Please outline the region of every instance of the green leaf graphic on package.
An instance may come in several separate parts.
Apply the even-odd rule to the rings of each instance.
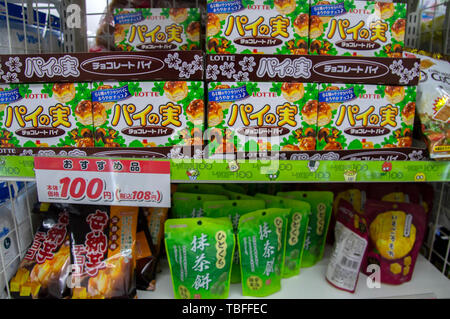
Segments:
[[[165,224],[165,245],[171,273],[175,299],[224,299],[228,297],[229,291],[231,268],[235,244],[235,239],[231,222],[228,218],[190,218],[186,219],[168,219]]]

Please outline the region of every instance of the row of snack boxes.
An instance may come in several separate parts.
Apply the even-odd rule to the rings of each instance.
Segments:
[[[286,82],[211,82],[206,85],[201,81],[154,81],[150,82],[109,82],[21,84],[2,85],[0,93],[0,147],[131,147],[157,147],[202,145],[207,140],[213,153],[244,151],[292,151],[390,148],[411,146],[415,111],[416,87],[376,85]]]
[[[407,6],[403,3],[393,3],[351,0],[347,1],[297,0],[255,0],[247,3],[241,0],[227,1],[207,0],[206,35],[206,51],[213,54],[248,53],[279,54],[351,55],[367,56],[402,57],[406,25]],[[201,13],[198,8],[152,8],[148,9],[118,8],[114,10],[114,44],[116,49],[126,51],[177,50],[197,50],[201,48],[202,28]]]

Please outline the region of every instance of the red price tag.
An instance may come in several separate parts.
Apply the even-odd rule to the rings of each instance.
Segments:
[[[170,207],[170,161],[157,161],[83,158],[65,158],[35,157],[35,170],[39,200],[43,202],[75,203],[82,204],[98,204],[132,206],[165,207]]]

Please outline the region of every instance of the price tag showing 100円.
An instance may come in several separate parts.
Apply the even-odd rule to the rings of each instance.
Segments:
[[[35,157],[35,171],[39,201],[44,202],[87,204],[99,204],[117,206],[170,207],[170,162],[166,161],[133,160],[89,158],[69,158]]]

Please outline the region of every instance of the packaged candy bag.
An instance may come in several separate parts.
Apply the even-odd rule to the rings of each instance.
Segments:
[[[16,274],[10,281],[9,286],[12,298],[31,298],[35,299],[48,298],[63,298],[68,295],[68,288],[66,284],[69,275],[70,255],[70,248],[68,227],[69,221],[69,215],[64,205],[54,204],[46,206],[46,211],[42,222],[35,235],[33,242],[29,248],[20,264]]]
[[[204,202],[203,207],[204,217],[228,217],[232,222],[234,234],[237,236],[238,226],[240,217],[248,213],[265,208],[265,202],[262,200],[257,200],[254,199],[250,200],[230,200],[224,201]],[[241,278],[239,258],[239,253],[237,239],[236,244],[237,248],[235,249],[231,274],[231,283],[237,283],[241,282]]]
[[[250,200],[254,199],[253,197],[242,193],[225,190],[225,195],[229,197],[229,199],[234,200]]]
[[[147,207],[142,209],[142,214],[139,215],[138,231],[136,237],[136,269],[137,273],[136,282],[137,289],[150,290],[154,290],[156,282],[156,272],[161,252],[161,246],[164,235],[164,224],[168,216],[168,208],[161,208]]]
[[[362,271],[368,276],[372,274],[373,270],[368,269],[368,265],[374,265],[380,269],[382,283],[395,284],[400,284],[411,280],[414,267],[421,246],[423,241],[427,221],[425,212],[423,208],[420,204],[401,203],[371,200],[368,200],[365,207],[365,215],[369,229],[369,234],[370,238],[367,256],[364,261],[362,267]]]
[[[221,185],[224,186],[222,187],[229,191],[231,191],[237,193],[243,194],[247,194],[247,189],[246,185],[242,185],[230,183],[225,183]]]
[[[173,201],[171,211],[171,218],[178,218],[203,217],[203,204],[205,201],[228,200],[228,197],[223,195],[203,194],[185,193],[181,192],[177,192],[173,194]]]
[[[300,272],[303,251],[311,209],[310,205],[306,202],[275,196],[257,193],[259,194],[255,194],[255,198],[261,198],[265,200],[267,208],[286,208],[290,209],[290,213],[288,215],[287,228],[283,274],[283,278],[288,278],[299,274]]]
[[[165,245],[168,258],[175,298],[180,299],[223,299],[228,298],[232,263],[235,246],[235,239],[231,222],[228,218],[204,218],[168,219],[165,224]]]
[[[276,208],[271,208],[248,213],[239,220],[238,235],[239,251],[241,266],[241,270],[243,294],[245,296],[264,297],[273,294],[281,289],[281,281],[284,263],[284,248],[287,225],[286,220],[286,216],[291,211],[288,209]]]
[[[276,194],[279,196],[304,201],[310,204],[311,208],[311,213],[307,230],[301,266],[303,268],[312,266],[322,259],[330,220],[334,194],[332,192],[322,191],[293,191],[291,192],[280,192]]]
[[[420,191],[416,184],[410,183],[395,184],[391,183],[375,183],[369,185],[369,198],[376,200],[392,202],[419,203],[420,199]]]
[[[177,188],[177,192],[186,193],[205,194],[222,195],[226,195],[226,190],[222,185],[218,184],[191,184],[188,183],[184,184],[179,184]]]
[[[353,204],[343,199],[341,199],[338,205],[335,228],[335,241],[332,254],[326,272],[326,278],[329,283],[337,288],[354,293],[355,291],[361,266],[366,254],[368,245],[369,238],[367,224],[364,217],[360,213],[356,211]]]
[[[136,294],[135,265],[135,247],[138,212],[138,208],[134,207],[79,205],[70,205],[70,218],[72,275],[71,273],[72,299],[134,298]]]

